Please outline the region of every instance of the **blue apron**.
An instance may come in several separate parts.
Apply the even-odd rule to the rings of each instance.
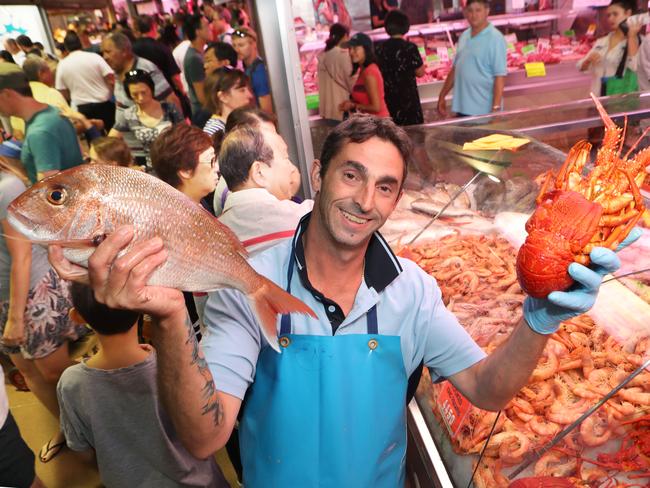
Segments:
[[[284,315],[281,320],[280,344],[283,354],[278,354],[269,347],[265,347],[258,358],[255,379],[247,395],[240,425],[240,438],[245,488],[266,487],[270,488],[351,487],[395,488],[404,486],[406,450],[406,416],[404,400],[407,386],[407,376],[403,362],[399,336],[379,335],[376,304],[367,313],[367,334],[321,336],[291,334],[291,315]],[[288,268],[287,292],[290,292],[295,259],[293,245]]]

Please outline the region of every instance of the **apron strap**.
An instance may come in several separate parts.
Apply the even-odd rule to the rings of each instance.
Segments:
[[[370,334],[374,334],[374,335],[378,334],[377,308],[375,304],[367,313],[367,333]]]
[[[295,258],[295,243],[298,236],[297,231],[292,241],[291,252],[289,257],[289,261],[287,275],[287,285],[286,289],[287,293],[291,294],[291,282],[293,274]],[[281,323],[280,336],[286,335],[291,333],[291,318],[290,314],[284,314],[281,318]]]

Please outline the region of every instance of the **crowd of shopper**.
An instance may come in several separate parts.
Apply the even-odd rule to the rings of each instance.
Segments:
[[[424,122],[416,81],[425,72],[418,48],[407,39],[410,17],[387,2],[374,2],[373,22],[384,27],[390,39],[376,47],[366,33],[351,34],[345,24],[332,24],[325,52],[319,58],[322,117],[344,121],[329,136],[308,177],[317,195],[314,201],[297,198],[301,177],[276,126],[268,71],[258,49],[258,38],[244,9],[232,10],[205,1],[199,13],[166,20],[142,16],[105,34],[98,48],[87,44],[83,32],[67,32],[55,71],[46,53],[25,36],[6,41],[0,69],[0,115],[7,119],[0,148],[0,351],[8,355],[40,402],[60,421],[61,428],[39,452],[40,462],[47,463],[66,447],[94,457],[105,486],[227,486],[212,454],[225,444],[238,468],[238,450],[231,437],[247,388],[251,392],[242,419],[243,459],[251,485],[299,486],[291,480],[317,480],[327,474],[314,464],[321,435],[328,447],[341,447],[359,469],[351,474],[338,464],[331,470],[335,486],[368,486],[375,464],[384,466],[393,486],[403,481],[405,447],[404,400],[408,378],[426,366],[449,379],[479,406],[498,410],[524,384],[559,320],[545,312],[550,306],[568,316],[584,312],[593,302],[598,287],[576,288],[580,303],[567,292],[563,302],[527,299],[527,317],[504,347],[487,358],[443,305],[435,282],[410,262],[395,257],[377,231],[399,201],[410,158],[410,141],[398,126]],[[323,364],[295,367],[311,359],[289,351],[274,357],[243,298],[232,291],[178,295],[173,289],[137,304],[144,284],[129,276],[130,293],[115,293],[110,284],[139,260],[132,257],[128,265],[113,266],[109,250],[129,233],[116,231],[95,251],[106,261],[90,263],[94,289],[83,283],[68,284],[80,276],[57,247],[47,252],[22,238],[6,221],[10,201],[42,178],[82,164],[116,165],[149,172],[210,212],[235,233],[256,268],[318,310],[319,319],[283,317],[282,330],[316,338],[344,329],[362,337],[362,347],[346,342],[343,356],[367,355],[367,335],[377,335],[377,312],[382,312],[381,343],[392,367],[379,362],[389,390],[373,390],[368,396],[389,406],[374,425],[354,426],[354,443],[347,445],[326,425],[304,444],[309,461],[288,467],[255,462],[255,457],[290,450],[312,419],[299,419],[302,407],[321,401],[301,394],[317,383],[311,372],[321,371],[328,385],[346,381],[348,407],[360,418],[366,415],[369,371],[351,373],[323,356]],[[487,0],[468,0],[464,11],[470,27],[460,36],[453,68],[440,93],[437,110],[447,115],[446,95],[454,89],[452,110],[458,115],[475,115],[501,109],[506,71],[504,38],[489,22]],[[622,55],[626,68],[636,69],[639,25],[620,26],[633,13],[621,0],[614,0],[608,9],[612,31],[579,65],[607,78]],[[7,409],[4,389],[0,393],[0,447],[14,456],[0,457],[0,483],[38,486],[32,459]],[[93,330],[99,340],[99,352],[75,365],[69,346]],[[292,412],[292,435],[277,435],[274,423],[254,424],[268,404],[272,413]],[[156,348],[144,344],[136,326],[142,311],[167,324],[152,335]],[[273,374],[281,367],[296,373],[302,402],[295,402],[282,374]],[[368,441],[376,427],[393,429],[385,446]],[[593,259],[610,272],[616,267],[612,252]],[[331,409],[324,424],[343,420]],[[367,453],[374,461],[362,468],[360,453]],[[390,336],[401,336],[405,344],[391,343]],[[439,337],[428,332],[433,323],[441,332]],[[334,401],[326,387],[323,399]],[[150,243],[151,254],[163,251]],[[188,335],[186,317],[193,325]]]
[[[48,462],[66,446],[75,450],[95,449],[102,479],[109,486],[142,486],[143,482],[163,487],[186,483],[195,486],[224,486],[225,481],[213,461],[201,463],[180,447],[160,408],[155,391],[155,353],[137,345],[137,315],[107,312],[87,298],[87,289],[78,288],[71,298],[67,283],[51,268],[44,249],[21,238],[6,221],[8,204],[35,181],[83,163],[118,165],[151,172],[212,211],[212,194],[219,178],[224,202],[229,194],[227,178],[220,178],[217,156],[229,116],[236,109],[243,111],[230,126],[260,130],[258,120],[268,121],[277,140],[264,141],[265,158],[259,191],[268,192],[265,204],[295,196],[301,182],[297,168],[288,160],[286,147],[274,127],[273,108],[267,72],[256,46],[256,33],[244,25],[231,26],[228,20],[245,21],[248,15],[206,3],[198,14],[175,18],[177,25],[160,25],[152,16],[133,18],[132,29],[120,24],[103,36],[100,44],[83,47],[81,32],[69,31],[59,48],[60,58],[54,63],[26,37],[7,39],[0,64],[0,115],[3,119],[0,170],[0,332],[3,351],[22,374],[30,391],[61,421],[62,428],[39,451],[40,462]],[[93,408],[106,416],[116,405],[108,402],[117,372],[104,384],[99,371],[127,367],[130,360],[139,377],[125,373],[135,385],[148,385],[152,394],[151,409],[133,422],[141,427],[145,421],[149,435],[134,443],[125,431],[99,429],[95,419],[78,422],[91,405],[76,394],[88,381],[94,385]],[[3,450],[11,446],[16,458],[1,457],[0,480],[22,486],[39,486],[34,474],[33,456],[21,440],[9,413],[1,411],[4,428],[0,432]],[[102,342],[99,354],[72,369],[69,346],[88,334],[87,322]],[[158,449],[158,461],[139,460],[131,473],[119,477],[122,449]],[[190,294],[187,311],[200,323]],[[188,41],[179,64],[177,60],[182,36]],[[228,208],[245,204],[253,197],[244,195],[235,205],[229,201]],[[79,314],[69,314],[73,298]],[[237,192],[242,189],[240,180],[231,180]],[[201,313],[206,299],[196,296]],[[267,112],[253,108],[258,101]],[[12,463],[13,474],[7,479],[8,467]]]

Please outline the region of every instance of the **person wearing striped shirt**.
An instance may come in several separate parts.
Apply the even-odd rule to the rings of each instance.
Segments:
[[[229,67],[222,67],[207,76],[204,86],[205,91],[206,107],[212,115],[207,121],[202,130],[212,136],[218,131],[225,132],[225,125],[228,115],[237,108],[249,106],[253,99],[248,78],[243,71]]]

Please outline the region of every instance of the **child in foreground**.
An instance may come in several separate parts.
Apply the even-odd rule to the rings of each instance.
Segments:
[[[94,451],[102,481],[108,487],[229,487],[213,457],[203,460],[195,459],[182,445],[169,418],[159,400],[156,379],[156,352],[151,346],[138,344],[136,321],[139,314],[128,311],[111,309],[97,302],[91,289],[86,285],[72,283],[71,292],[74,307],[70,312],[72,320],[87,324],[96,332],[100,345],[100,351],[88,360],[66,369],[58,383],[57,393],[61,409],[61,426],[69,448],[76,451]]]

